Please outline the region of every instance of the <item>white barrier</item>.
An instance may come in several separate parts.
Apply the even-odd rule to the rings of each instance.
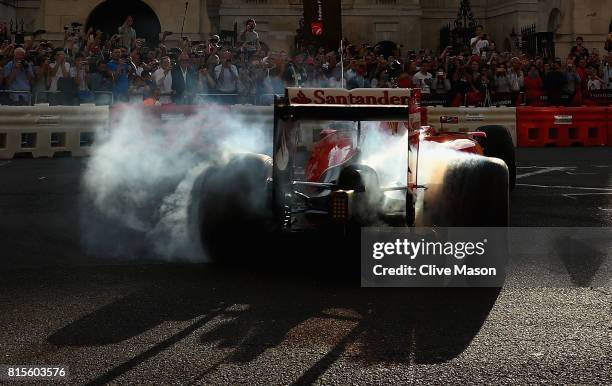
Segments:
[[[248,116],[269,117],[270,121],[274,120],[273,119],[273,106],[267,106],[245,105],[230,105],[230,111],[234,114],[238,114]]]
[[[475,131],[480,127],[488,125],[502,125],[509,129],[515,148],[517,145],[516,120],[516,107],[446,107],[436,106],[434,107],[426,107],[427,124],[439,130],[446,131],[457,131],[461,132],[468,131]],[[457,123],[440,123],[440,118],[443,117],[457,117]]]
[[[109,128],[110,116],[110,110],[108,106],[85,105],[77,106],[52,106],[39,104],[34,106],[1,106],[0,111],[0,159],[10,159],[20,154],[30,154],[33,158],[46,157],[52,157],[60,153],[69,154],[74,157],[90,156],[97,131]],[[238,117],[244,117],[244,122],[257,122],[259,126],[265,130],[265,134],[269,136],[271,142],[273,127],[273,106],[234,105],[229,107],[230,115]],[[185,106],[176,106],[179,110]],[[166,109],[171,112],[172,108]]]
[[[256,122],[261,126],[269,128],[271,134],[273,127],[274,123],[273,119],[274,111],[272,106],[239,105],[233,105],[229,107],[231,116],[237,117],[241,117],[246,122],[253,121],[251,122]]]
[[[90,154],[97,129],[108,127],[109,115],[109,106],[82,105],[78,106],[59,106],[37,105],[35,106],[3,106],[0,110],[0,159],[10,159],[19,154],[31,154],[33,158],[44,157],[52,157],[58,153],[69,153],[74,157],[86,156]]]

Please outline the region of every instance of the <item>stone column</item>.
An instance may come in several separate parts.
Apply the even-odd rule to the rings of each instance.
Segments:
[[[212,28],[210,20],[208,13],[208,7],[207,9],[208,4],[207,0],[200,0],[200,20],[199,31],[201,36],[201,40],[206,40],[211,33],[212,32]]]

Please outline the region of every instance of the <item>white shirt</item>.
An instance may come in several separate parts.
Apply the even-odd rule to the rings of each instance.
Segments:
[[[55,75],[55,76],[49,78],[50,84],[49,91],[53,92],[58,91],[58,80],[64,76],[62,71],[60,67],[60,69],[58,69]],[[66,72],[70,77],[70,65],[68,62],[64,62],[65,70],[66,68]],[[56,67],[57,63],[58,62],[54,62],[49,64],[49,69],[53,69]]]
[[[128,50],[128,52],[130,52],[132,47],[132,43],[136,38],[136,32],[134,28],[130,26],[119,26],[118,31],[121,36],[121,41],[122,45],[126,47]]]
[[[188,69],[186,68],[184,71],[182,67],[179,67],[181,71],[183,78],[185,86],[187,83],[187,73]]]
[[[598,90],[603,89],[603,83],[599,80],[597,79],[593,79],[588,81],[587,86],[588,90]]]
[[[424,74],[420,71],[413,76],[413,77],[412,81],[416,88],[421,88],[422,92],[425,93],[430,93],[430,81],[432,78],[432,74],[428,72]]]
[[[348,80],[356,76],[356,71],[352,70],[354,69],[349,68],[349,69],[345,71],[345,80]]]
[[[515,91],[513,92],[520,91],[524,86],[524,76],[523,72],[519,70],[518,74],[512,69],[511,68],[508,72],[508,77],[510,84],[511,91]]]
[[[159,68],[153,73],[152,77],[156,84],[160,89],[162,95],[160,98],[160,103],[171,103],[171,96],[162,94],[170,94],[172,91],[172,75],[170,69],[166,74],[163,69],[164,68]]]
[[[335,77],[331,77],[328,81],[328,87],[333,88],[338,88],[342,87],[341,82],[341,80],[337,80]]]
[[[257,50],[257,44],[259,40],[259,37],[257,32],[253,31],[245,31],[245,36],[246,50],[250,52],[253,52]]]
[[[472,49],[472,54],[477,55],[481,55],[481,53],[482,49],[488,47],[489,44],[487,40],[482,40],[482,39],[477,42],[478,37],[473,37],[470,42],[470,46],[474,45]],[[474,46],[475,41],[476,43]]]
[[[229,68],[225,68],[222,64],[215,66],[215,77],[217,80],[217,88],[220,92],[227,93],[235,93],[237,90],[237,81],[239,76],[238,71],[236,66],[232,64]],[[223,71],[223,79],[220,79],[221,71]]]

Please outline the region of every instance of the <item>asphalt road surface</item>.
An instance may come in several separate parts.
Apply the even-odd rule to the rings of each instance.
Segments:
[[[547,270],[557,281],[545,287],[537,275],[546,274],[546,264],[533,273],[524,267],[511,270],[504,289],[361,289],[358,274],[329,263],[338,257],[336,252],[316,244],[271,249],[278,258],[275,265],[228,267],[206,264],[173,263],[90,254],[82,248],[80,224],[90,215],[79,210],[81,175],[86,159],[0,160],[0,364],[27,365],[68,365],[68,383],[187,384],[421,384],[612,383],[612,286],[609,280],[610,258],[573,262]],[[522,149],[518,152],[518,185],[512,196],[512,225],[523,227],[610,227],[612,223],[612,148]],[[575,274],[586,265],[593,265],[585,277]],[[99,233],[100,239],[110,238],[112,228]]]

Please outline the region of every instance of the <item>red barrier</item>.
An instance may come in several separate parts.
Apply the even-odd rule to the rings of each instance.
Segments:
[[[612,107],[608,107],[607,110],[607,124],[608,122],[607,131],[607,144],[608,146],[612,146]]]
[[[421,114],[420,118],[421,122],[421,126],[425,126],[428,125],[428,116],[427,111],[428,113],[427,107],[423,106],[420,106],[420,114]]]
[[[540,108],[527,106],[517,107],[517,134],[519,147],[558,147],[581,146],[606,146],[609,137],[608,116],[605,107],[546,107]]]

